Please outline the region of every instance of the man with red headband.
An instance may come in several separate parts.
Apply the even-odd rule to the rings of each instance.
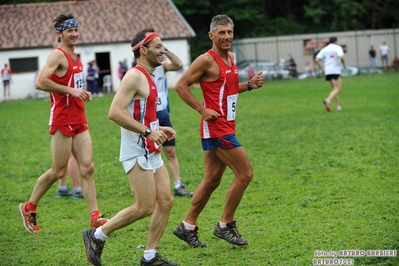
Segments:
[[[104,225],[96,229],[90,229],[82,232],[88,260],[94,265],[101,265],[101,256],[106,239],[113,232],[148,216],[152,215],[150,222],[146,247],[140,265],[179,265],[167,261],[160,256],[156,249],[164,232],[173,203],[173,198],[170,188],[168,172],[161,157],[160,145],[166,141],[174,139],[176,132],[170,127],[159,126],[159,122],[156,115],[156,108],[158,95],[152,72],[156,67],[161,65],[165,51],[159,36],[153,29],[146,29],[137,33],[133,39],[131,45],[137,65],[128,71],[122,80],[119,88],[111,104],[108,117],[121,127],[121,137],[120,160],[128,177],[132,193],[135,197],[135,203],[119,212]]]
[[[49,56],[46,63],[39,73],[36,82],[36,88],[50,93],[51,107],[49,126],[49,132],[52,136],[51,145],[52,167],[39,177],[28,201],[19,205],[19,212],[22,218],[25,229],[31,233],[39,233],[41,230],[36,222],[36,209],[40,200],[55,182],[65,175],[71,152],[77,160],[81,177],[81,183],[83,192],[90,214],[92,228],[98,227],[107,221],[98,210],[94,174],[95,167],[93,162],[92,143],[86,119],[84,102],[92,100],[92,94],[84,89],[83,69],[81,62],[74,49],[79,37],[78,24],[72,14],[58,16],[54,21],[54,24],[58,41],[58,45]]]

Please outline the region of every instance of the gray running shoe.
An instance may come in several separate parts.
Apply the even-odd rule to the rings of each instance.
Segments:
[[[241,238],[241,236],[238,232],[237,228],[236,227],[236,221],[231,221],[233,222],[227,223],[225,228],[221,228],[219,224],[219,221],[218,223],[214,230],[213,234],[219,238],[220,238],[225,240],[231,244],[237,245],[239,246],[248,245],[248,243],[245,239]]]
[[[190,192],[186,190],[184,185],[182,183],[179,188],[175,189],[174,195],[177,196],[184,196],[191,197],[193,196],[193,192]]]
[[[84,198],[83,194],[81,190],[79,191],[75,191],[74,189],[73,194],[73,198],[76,199],[80,199]]]
[[[99,240],[94,237],[94,233],[96,229],[88,229],[83,232],[83,239],[86,251],[86,255],[90,263],[91,263],[96,266],[101,266],[101,257],[102,253],[105,243],[105,241],[103,241]]]
[[[161,257],[161,255],[157,252],[155,256],[152,260],[148,261],[143,258],[145,257],[142,257],[140,264],[140,266],[156,266],[179,266],[179,264],[173,262],[169,262],[165,260],[165,259]]]
[[[198,236],[198,229],[197,225],[193,231],[189,230],[186,230],[183,223],[182,223],[174,229],[173,232],[177,237],[186,242],[191,246],[195,248],[200,247],[206,247],[206,244],[203,243],[199,241]]]
[[[69,197],[73,195],[73,191],[68,188],[64,189],[58,189],[57,192],[56,197],[59,198]]]

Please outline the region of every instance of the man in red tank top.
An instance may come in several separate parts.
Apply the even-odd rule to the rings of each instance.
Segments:
[[[74,48],[78,40],[78,24],[72,14],[58,16],[54,21],[53,20],[59,44],[49,56],[46,63],[39,73],[36,82],[36,88],[50,93],[51,105],[50,112],[49,131],[52,136],[51,145],[52,167],[39,177],[28,201],[19,205],[19,211],[26,229],[29,233],[37,233],[41,231],[36,221],[36,209],[40,200],[55,182],[65,175],[68,162],[71,152],[77,160],[82,180],[83,195],[87,203],[90,215],[90,227],[98,227],[107,221],[98,210],[94,177],[94,168],[91,137],[89,133],[85,115],[85,109],[84,102],[92,99],[91,93],[84,90],[83,68],[79,58],[74,52]]]
[[[156,249],[164,232],[173,203],[173,198],[170,188],[168,171],[163,163],[160,146],[166,141],[174,139],[176,132],[170,127],[159,126],[159,122],[156,113],[156,108],[158,95],[152,72],[156,67],[161,65],[165,51],[160,36],[152,29],[146,29],[137,33],[133,39],[131,45],[137,65],[125,74],[111,104],[108,117],[121,127],[121,145],[120,160],[128,177],[132,193],[135,197],[134,204],[122,210],[118,213],[105,224],[96,229],[89,229],[84,231],[83,236],[87,258],[93,265],[101,265],[101,256],[106,240],[113,232],[151,215],[148,236],[144,254],[140,262],[140,266],[153,265],[175,266],[179,264],[167,261],[161,257]]]
[[[225,205],[222,215],[213,232],[215,236],[235,245],[245,245],[249,243],[239,235],[234,218],[234,214],[240,202],[246,188],[252,180],[253,172],[251,164],[243,148],[235,137],[236,113],[238,94],[247,91],[263,87],[263,79],[261,71],[255,75],[247,82],[239,83],[237,67],[234,62],[233,55],[230,51],[234,36],[233,32],[234,26],[233,21],[227,15],[217,15],[212,20],[208,34],[213,43],[212,49],[196,58],[188,69],[179,80],[176,85],[176,91],[183,100],[192,108],[199,112],[202,118],[200,128],[200,132],[204,154],[205,173],[201,182],[194,193],[189,211],[183,222],[172,231],[175,235],[193,247],[203,247],[207,245],[199,241],[197,232],[198,228],[196,224],[199,215],[206,205],[212,193],[219,185],[226,167],[230,167],[236,176],[227,192]],[[190,89],[191,84],[199,82],[203,95],[203,105],[196,99]]]

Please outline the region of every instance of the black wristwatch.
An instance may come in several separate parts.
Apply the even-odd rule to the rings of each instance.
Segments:
[[[247,90],[250,91],[254,88],[251,87],[250,81],[248,81],[247,86]]]
[[[144,134],[144,137],[146,137],[151,134],[151,128],[147,127]]]

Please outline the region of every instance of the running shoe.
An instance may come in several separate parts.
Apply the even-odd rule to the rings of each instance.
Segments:
[[[83,194],[81,190],[79,191],[75,191],[74,189],[73,194],[73,198],[76,199],[80,199],[84,198]]]
[[[92,220],[90,223],[91,228],[97,228],[101,226],[107,222],[109,220],[103,215],[101,215],[97,220],[93,222]]]
[[[145,257],[142,257],[140,264],[140,266],[156,266],[179,266],[179,264],[173,262],[169,262],[167,261],[157,252],[155,256],[152,260],[148,261],[143,258]]]
[[[330,106],[328,101],[327,100],[323,100],[323,102],[325,106],[327,112],[330,112]]]
[[[220,227],[219,221],[218,223],[214,230],[213,234],[219,238],[220,238],[225,240],[231,244],[242,246],[244,245],[248,245],[248,243],[245,239],[241,238],[241,236],[238,232],[237,228],[236,227],[236,221],[231,221],[233,222],[227,223],[225,228]]]
[[[174,193],[175,196],[182,196],[191,197],[193,196],[193,192],[190,192],[186,190],[184,185],[182,183],[179,188],[175,188]]]
[[[101,257],[105,243],[105,241],[97,240],[94,236],[95,229],[91,229],[85,230],[83,233],[83,240],[85,247],[86,253],[87,259],[88,257],[89,262],[96,266],[101,266]]]
[[[64,189],[60,189],[60,187],[57,191],[56,197],[58,198],[62,198],[69,197],[73,195],[73,191],[68,188]]]
[[[19,213],[23,221],[24,226],[27,231],[34,234],[36,233],[40,233],[42,231],[41,230],[37,224],[36,221],[36,212],[27,212],[26,209],[27,202],[25,203],[21,203],[19,206]]]
[[[200,247],[206,247],[206,244],[203,243],[199,241],[198,236],[198,226],[196,226],[194,230],[186,230],[183,223],[180,224],[180,225],[176,227],[173,231],[174,235],[175,235],[182,240],[186,242],[191,246],[195,248]]]

